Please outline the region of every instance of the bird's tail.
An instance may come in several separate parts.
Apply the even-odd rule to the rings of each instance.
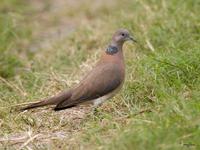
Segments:
[[[49,105],[55,105],[64,100],[66,100],[70,98],[71,96],[71,91],[64,91],[66,92],[62,92],[54,96],[40,101],[35,103],[33,103],[20,109],[22,111],[31,109],[44,106]]]

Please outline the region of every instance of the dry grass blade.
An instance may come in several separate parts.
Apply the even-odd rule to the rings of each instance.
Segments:
[[[21,95],[25,96],[28,94],[22,90],[16,85],[8,81],[0,76],[0,80],[3,82],[9,87],[13,90],[17,92],[20,92],[21,94]]]
[[[39,136],[40,136],[40,134],[36,134],[38,135],[34,135],[33,137],[30,137],[30,139],[28,139],[25,143],[21,145],[19,149],[21,150],[22,149],[25,147],[36,138]]]

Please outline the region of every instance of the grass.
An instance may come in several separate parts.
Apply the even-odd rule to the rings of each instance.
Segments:
[[[3,55],[0,56],[0,138],[0,147],[10,149],[16,148],[51,149],[131,149],[174,149],[200,149],[200,116],[200,104],[199,100],[200,92],[200,17],[200,3],[196,0],[164,1],[152,0],[130,1],[126,0],[120,1],[84,1],[80,2],[64,1],[55,2],[51,1],[39,2],[6,0],[1,2],[0,10],[1,14],[0,31],[0,50]],[[22,113],[16,112],[13,107],[18,104],[30,102],[56,93],[75,84],[82,76],[98,60],[100,51],[106,47],[112,34],[116,29],[121,27],[129,29],[138,40],[138,44],[134,45],[127,43],[124,48],[126,60],[126,80],[122,91],[116,96],[99,108],[97,113],[93,114],[89,109],[77,108],[60,112],[54,112],[50,109],[44,108]]]
[[[1,52],[0,61],[0,75],[5,78],[8,78],[14,76],[17,71],[17,69],[22,67],[23,63],[20,59],[19,53],[25,51],[25,46],[28,42],[28,40],[27,40],[30,36],[30,31],[26,23],[26,19],[24,15],[22,14],[26,12],[21,11],[21,9],[25,9],[23,5],[25,4],[25,2],[13,0],[9,0],[9,1],[4,0],[1,2],[0,11],[0,40],[0,54]]]

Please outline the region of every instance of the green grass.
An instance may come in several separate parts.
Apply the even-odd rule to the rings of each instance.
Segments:
[[[200,91],[200,2],[196,0],[175,0],[167,1],[152,0],[130,1],[126,0],[118,1],[95,2],[90,0],[72,3],[68,0],[67,5],[59,4],[58,10],[53,1],[45,1],[42,9],[37,7],[37,3],[28,8],[25,1],[20,2],[8,0],[0,2],[1,19],[0,26],[0,50],[3,55],[0,56],[0,79],[0,137],[11,139],[15,136],[20,137],[29,133],[31,137],[37,134],[39,138],[31,141],[22,148],[44,149],[51,148],[70,149],[139,149],[150,150],[161,149],[165,150],[178,149],[200,149],[200,104],[199,100]],[[116,29],[121,27],[129,29],[139,41],[136,45],[128,43],[123,47],[126,59],[126,80],[122,92],[99,108],[96,114],[90,112],[80,119],[76,119],[82,115],[78,110],[68,110],[57,113],[47,109],[42,109],[21,113],[15,111],[12,107],[18,104],[33,101],[56,93],[75,84],[99,57],[100,51],[106,47],[112,34]],[[0,142],[0,148],[20,148],[29,138],[14,144],[11,140]],[[56,32],[57,28],[65,30],[63,37],[56,34],[49,35],[50,32]],[[31,46],[34,47],[34,53],[30,52]],[[24,71],[16,71],[16,68],[20,69]],[[45,15],[40,17],[37,15]]]
[[[7,78],[12,77],[16,75],[17,69],[22,67],[24,63],[20,60],[20,56],[18,56],[18,54],[24,51],[25,44],[27,43],[28,39],[30,36],[30,31],[28,27],[28,24],[24,24],[26,19],[24,15],[22,10],[26,10],[24,6],[26,4],[25,1],[8,0],[3,0],[2,2],[1,0],[0,13],[0,54],[1,52],[0,59],[0,76]]]

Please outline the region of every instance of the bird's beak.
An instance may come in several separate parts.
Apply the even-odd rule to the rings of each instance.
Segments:
[[[135,38],[133,36],[129,36],[127,40],[134,41],[132,42],[137,42]]]

